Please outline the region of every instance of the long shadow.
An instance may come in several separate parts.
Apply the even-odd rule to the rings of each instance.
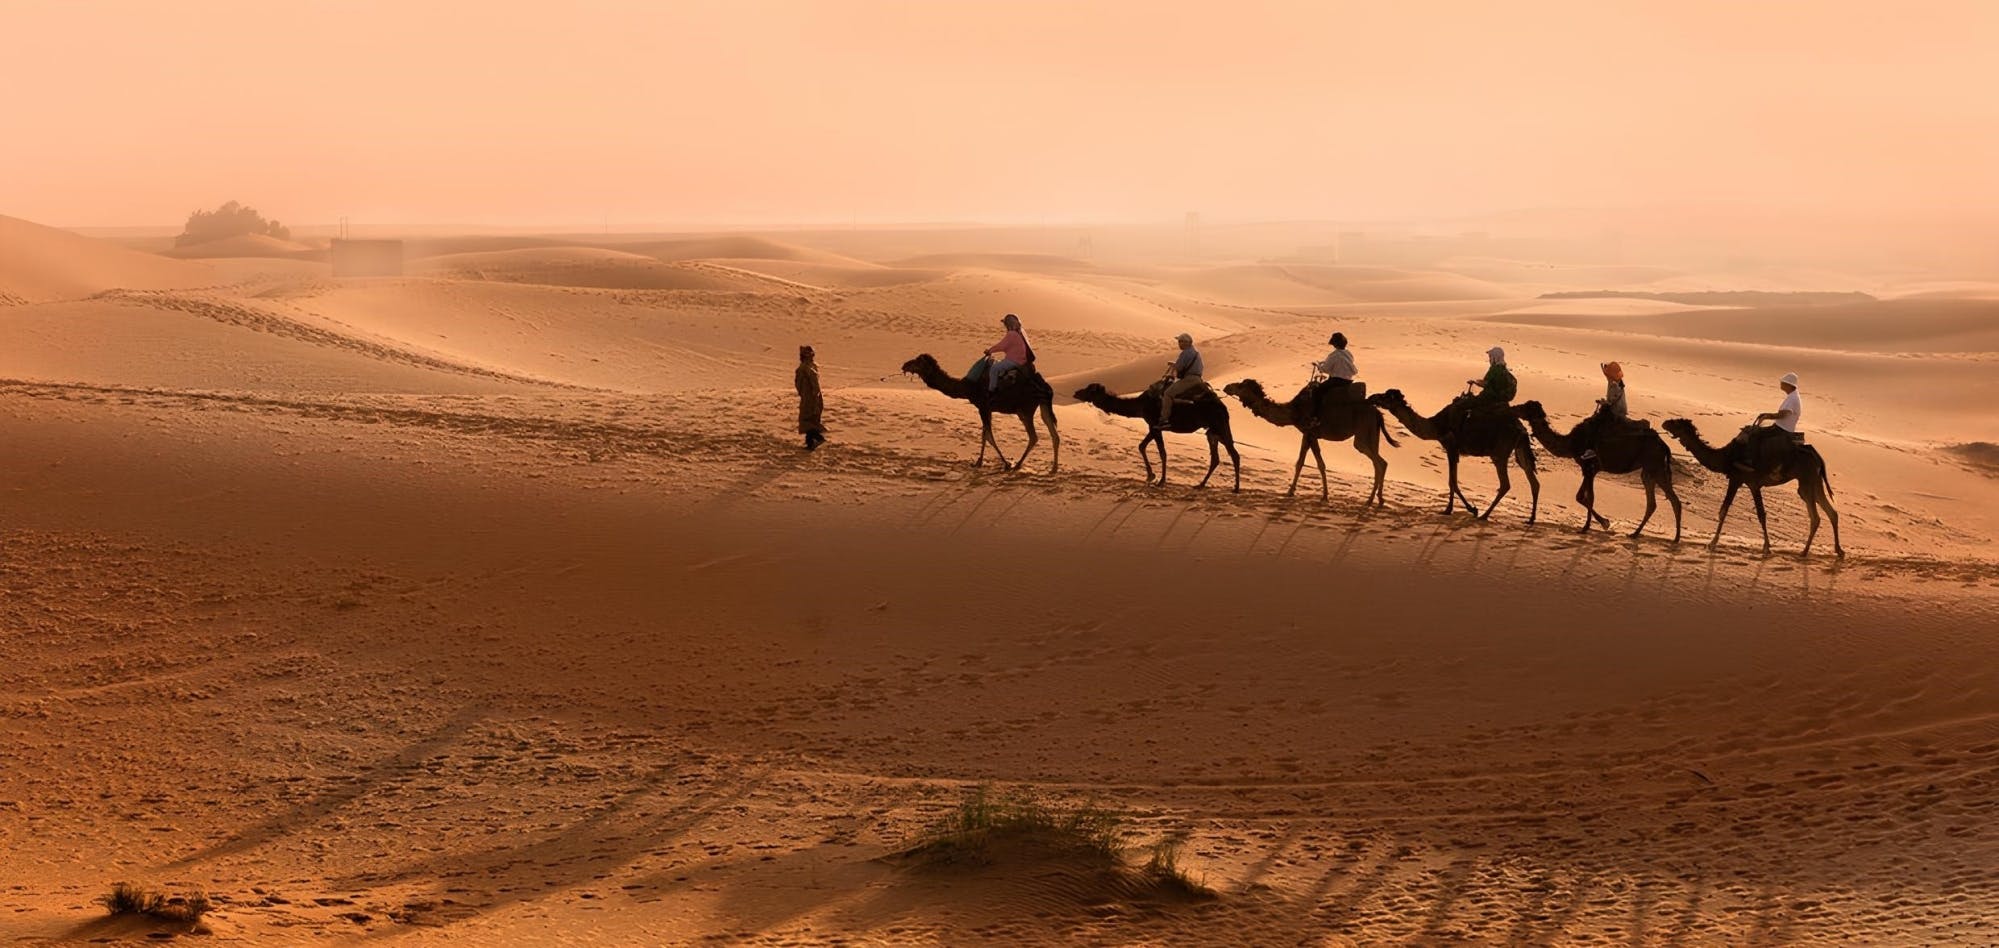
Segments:
[[[467,908],[461,918],[488,913],[601,879],[613,870],[682,837],[707,821],[715,813],[742,801],[768,781],[767,769],[725,778],[704,787],[665,812],[636,821],[629,818],[634,807],[657,797],[680,772],[669,765],[588,815],[557,830],[473,853],[454,852],[432,856],[379,873],[363,873],[332,881],[336,888],[358,890],[423,880],[440,887],[473,879],[497,884],[486,893],[490,900]],[[528,878],[508,878],[509,873],[524,873]],[[520,839],[510,834],[503,839]]]
[[[1440,875],[1437,886],[1438,894],[1434,903],[1416,937],[1421,944],[1432,941],[1446,935],[1445,926],[1449,921],[1457,904],[1465,893],[1465,884],[1475,865],[1471,856],[1459,856]]]
[[[366,768],[367,778],[348,781],[286,811],[245,828],[230,839],[169,863],[163,868],[182,868],[207,860],[244,852],[323,819],[347,804],[418,769],[421,764],[460,739],[484,716],[485,708],[468,706],[460,709],[424,739],[407,746],[387,760]]]

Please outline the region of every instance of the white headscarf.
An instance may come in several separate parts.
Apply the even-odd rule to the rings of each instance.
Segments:
[[[1494,365],[1504,364],[1505,359],[1505,354],[1503,348],[1495,346],[1487,351],[1490,363]]]

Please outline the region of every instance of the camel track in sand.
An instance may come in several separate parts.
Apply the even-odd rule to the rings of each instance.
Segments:
[[[1675,545],[1649,534],[1635,541],[1604,536],[1576,538],[1566,524],[1542,524],[1525,532],[1497,521],[1434,517],[1430,492],[1413,486],[1389,484],[1390,505],[1356,510],[1345,499],[1367,488],[1362,477],[1328,471],[1340,490],[1329,505],[1278,496],[1251,487],[1238,494],[1179,485],[1162,490],[1138,486],[1125,477],[1066,470],[1052,479],[1042,472],[971,472],[951,461],[865,444],[844,443],[811,459],[815,470],[846,475],[953,482],[992,493],[1021,490],[1058,494],[1091,493],[1139,507],[1181,502],[1189,513],[1211,516],[1263,516],[1278,524],[1344,527],[1359,534],[1445,530],[1444,537],[1472,531],[1482,540],[1497,531],[1539,539],[1557,549],[1573,550],[1600,543],[1623,543],[1637,556],[1667,557],[1678,570],[1711,563],[1751,566],[1801,562],[1797,557],[1780,552],[1764,558],[1749,540],[1726,536],[1721,549],[1711,552],[1694,538]],[[575,448],[596,460],[626,456],[668,459],[699,454],[703,461],[762,466],[781,473],[803,463],[790,439],[757,433],[725,434],[674,427],[670,413],[651,425],[589,416],[493,412],[493,399],[446,396],[356,396],[332,399],[0,379],[0,395],[91,404],[247,412],[426,429]],[[1826,574],[1879,574],[1963,584],[1999,582],[1999,561],[1949,560],[1851,551],[1843,561],[1820,556],[1802,562]],[[628,415],[631,406],[660,404],[670,398],[632,399],[621,408],[602,402],[582,406],[584,411]],[[1772,541],[1802,540],[1797,525],[1779,521],[1771,526]],[[962,499],[946,493],[938,499],[946,508]]]

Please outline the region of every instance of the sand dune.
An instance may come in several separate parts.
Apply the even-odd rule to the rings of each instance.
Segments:
[[[1351,302],[1494,299],[1520,295],[1517,291],[1463,275],[1434,271],[1407,271],[1394,268],[1297,264],[1246,264],[1186,271],[1168,276],[1163,284],[1169,289],[1199,299],[1216,299],[1253,305],[1277,306]]]
[[[1999,303],[1983,300],[1903,299],[1820,306],[1776,306],[1608,316],[1567,315],[1557,316],[1518,311],[1495,318],[1503,321],[1607,329],[1619,332],[1710,339],[1857,352],[1935,352],[1966,353],[1999,351]],[[1567,301],[1571,312],[1588,307],[1586,301]]]
[[[649,256],[608,249],[585,247],[542,247],[433,256],[417,261],[416,272],[467,280],[618,289],[729,291],[768,289],[770,281],[738,269],[695,263],[666,263]]]
[[[1651,301],[1529,301],[1535,281],[1387,268],[1129,262],[1094,270],[1042,259],[1046,245],[952,232],[920,268],[861,263],[772,237],[471,240],[400,279],[334,280],[307,260],[146,261],[206,287],[111,290],[124,250],[0,220],[94,296],[0,306],[0,431],[8,445],[0,554],[0,821],[8,939],[147,938],[157,926],[104,920],[91,901],[116,879],[213,892],[216,941],[379,940],[489,944],[777,944],[1980,943],[1999,908],[1987,818],[1999,797],[1998,556],[1991,449],[1999,433],[1989,302],[1918,299],[1839,307],[1659,311]],[[1005,311],[1025,317],[1048,378],[1063,396],[1090,380],[1131,392],[1156,378],[1182,329],[1198,335],[1215,385],[1252,375],[1288,398],[1335,327],[1352,337],[1363,380],[1434,412],[1503,344],[1522,386],[1565,429],[1601,394],[1599,360],[1623,360],[1639,417],[1693,417],[1712,440],[1776,402],[1775,374],[1804,375],[1809,429],[1832,471],[1847,558],[1796,559],[1806,525],[1793,488],[1765,492],[1776,556],[1763,558],[1746,498],[1709,551],[1722,478],[1680,465],[1686,543],[1626,538],[1643,501],[1631,478],[1600,477],[1597,502],[1617,531],[1581,536],[1575,463],[1540,452],[1538,521],[1522,478],[1488,521],[1442,517],[1444,453],[1394,421],[1386,506],[1359,507],[1367,463],[1346,445],[1328,445],[1332,502],[1284,498],[1300,438],[1229,403],[1244,490],[1191,489],[1207,464],[1203,438],[1169,436],[1169,488],[1141,483],[1140,423],[1060,400],[1061,472],[1047,437],[1019,473],[972,469],[978,414],[895,370],[919,350],[957,370],[993,341]],[[1000,853],[991,865],[938,873],[892,858],[982,784],[1122,812],[1130,866],[1166,839],[1213,899],[1166,899],[1105,863]],[[796,445],[790,371],[800,342],[820,349],[832,443],[809,455]],[[1460,473],[1475,501],[1497,489],[1492,466],[1475,458]],[[1020,424],[998,418],[999,450],[1019,455]]]
[[[164,256],[181,258],[204,259],[208,258],[305,257],[322,251],[304,244],[260,234],[245,234],[184,246],[171,247],[161,251]]]
[[[197,263],[175,261],[13,218],[0,216],[0,299],[13,302],[73,299],[114,288],[157,289],[205,285],[215,281],[214,275]]]
[[[757,236],[745,235],[721,235],[654,241],[642,241],[618,245],[622,249],[668,261],[712,259],[754,259],[789,261],[844,266],[867,266],[866,262],[837,254]]]

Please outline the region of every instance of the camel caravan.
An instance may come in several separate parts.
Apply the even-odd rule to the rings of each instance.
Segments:
[[[1650,422],[1627,416],[1622,367],[1613,361],[1602,365],[1607,390],[1591,414],[1561,433],[1538,400],[1513,404],[1518,385],[1499,346],[1487,351],[1488,371],[1435,413],[1423,415],[1398,388],[1368,395],[1344,333],[1333,333],[1329,356],[1313,365],[1312,378],[1288,400],[1277,400],[1254,378],[1231,382],[1218,393],[1205,382],[1205,363],[1190,334],[1177,337],[1179,350],[1160,379],[1136,395],[1121,395],[1096,382],[1074,392],[1072,397],[1110,415],[1143,420],[1148,430],[1137,445],[1148,486],[1167,484],[1166,434],[1203,434],[1210,448],[1210,465],[1197,487],[1209,484],[1225,450],[1232,466],[1233,490],[1240,491],[1240,461],[1224,396],[1236,399],[1255,416],[1274,426],[1298,430],[1301,440],[1287,497],[1294,495],[1308,454],[1319,469],[1322,502],[1330,493],[1320,441],[1349,441],[1373,465],[1374,477],[1365,505],[1385,505],[1384,483],[1388,466],[1379,446],[1400,447],[1386,426],[1389,414],[1415,438],[1437,442],[1447,459],[1446,515],[1462,504],[1467,514],[1486,520],[1511,490],[1510,467],[1517,464],[1529,488],[1529,526],[1537,520],[1540,489],[1533,444],[1576,464],[1583,478],[1575,500],[1585,509],[1581,532],[1611,524],[1594,506],[1597,475],[1636,475],[1646,494],[1646,510],[1629,537],[1641,536],[1664,495],[1673,513],[1673,543],[1680,542],[1682,504],[1674,486],[1672,448]],[[1809,555],[1820,526],[1820,508],[1830,524],[1835,554],[1844,557],[1829,477],[1822,455],[1798,431],[1803,409],[1796,374],[1786,374],[1778,383],[1785,396],[1777,411],[1760,414],[1725,445],[1709,445],[1688,418],[1672,418],[1661,425],[1702,467],[1728,478],[1710,549],[1718,545],[1727,514],[1739,490],[1747,486],[1761,527],[1764,554],[1771,551],[1762,489],[1796,481],[1810,521],[1802,555]],[[981,419],[980,453],[973,466],[983,466],[989,445],[1006,471],[1019,468],[1040,442],[1035,416],[1046,426],[1051,447],[1050,474],[1059,471],[1060,447],[1051,386],[1036,370],[1033,350],[1016,314],[1001,320],[1006,333],[962,375],[952,375],[930,354],[918,355],[901,367],[933,389],[973,405]],[[1498,478],[1498,491],[1482,511],[1463,493],[1458,476],[1459,460],[1468,457],[1490,459]],[[992,434],[995,412],[1017,416],[1029,439],[1019,458],[1009,461]],[[807,449],[825,441],[817,419],[818,390],[815,371],[809,397],[813,406]],[[805,430],[806,384],[800,374],[801,430]]]

